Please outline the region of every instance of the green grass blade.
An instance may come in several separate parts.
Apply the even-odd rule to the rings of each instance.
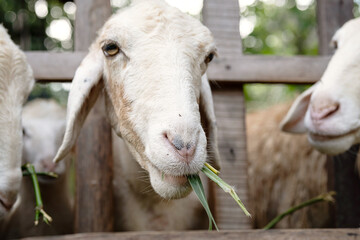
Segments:
[[[226,192],[229,193],[238,204],[247,217],[251,217],[251,215],[247,210],[244,205],[241,201],[240,199],[233,188],[218,176],[210,169],[205,165],[202,169],[202,172],[209,178],[213,181],[221,188]]]
[[[330,202],[334,202],[334,198],[333,197],[335,194],[336,193],[332,191],[318,196],[314,198],[304,202],[294,207],[293,207],[282,213],[276,217],[266,225],[263,229],[267,230],[272,228],[285,217],[295,212],[296,211],[301,209],[307,206],[309,206],[316,203],[324,201]]]
[[[191,175],[187,177],[190,184],[192,188],[196,194],[205,210],[208,216],[209,220],[209,230],[212,230],[212,223],[214,223],[214,225],[217,231],[219,231],[219,230],[213,217],[206,199],[205,193],[200,177],[197,175]]]
[[[25,174],[30,176],[32,180],[34,189],[36,203],[35,212],[35,225],[38,225],[39,221],[39,218],[42,214],[43,220],[44,222],[48,224],[52,221],[52,219],[43,209],[43,203],[42,201],[40,189],[37,177],[34,166],[32,164],[26,163],[22,168],[22,169]]]

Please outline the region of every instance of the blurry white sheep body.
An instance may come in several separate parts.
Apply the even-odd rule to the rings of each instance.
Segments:
[[[121,10],[110,18],[99,32],[99,35],[90,48],[89,53],[82,62],[76,72],[69,95],[67,115],[67,125],[64,140],[55,159],[56,162],[65,157],[75,143],[85,118],[102,90],[105,96],[107,113],[111,125],[116,134],[122,138],[132,155],[126,162],[125,167],[135,169],[134,173],[143,172],[146,179],[139,179],[139,174],[129,175],[124,168],[115,168],[115,176],[126,175],[126,180],[117,179],[116,183],[122,186],[115,186],[133,191],[136,195],[129,195],[134,205],[149,209],[153,217],[149,219],[135,216],[123,216],[127,219],[140,222],[121,227],[123,230],[186,229],[191,228],[191,224],[179,222],[191,219],[192,215],[185,216],[188,211],[188,204],[180,204],[181,200],[173,200],[186,197],[192,191],[186,175],[199,173],[205,161],[209,161],[218,168],[217,132],[210,86],[205,74],[208,64],[215,55],[216,48],[210,31],[197,20],[160,0],[134,0],[131,5]],[[170,217],[176,220],[176,215],[183,215],[177,224],[169,222]],[[140,186],[143,180],[148,189],[147,194]],[[160,223],[169,223],[169,225],[156,224],[156,215]],[[120,162],[115,158],[115,165],[121,166]],[[162,210],[157,212],[154,206]],[[122,203],[116,203],[119,207]]]
[[[55,172],[59,177],[55,179],[44,176],[38,176],[41,193],[45,211],[53,218],[53,222],[49,226],[40,220],[39,226],[34,226],[35,213],[34,208],[36,206],[34,190],[30,177],[23,177],[20,193],[20,202],[7,227],[7,239],[33,236],[48,235],[68,234],[73,232],[73,213],[72,200],[70,196],[69,185],[69,179],[70,155],[60,163],[56,164],[52,161],[61,142],[65,131],[66,115],[66,110],[53,100],[36,99],[26,104],[23,113],[23,130],[24,134],[23,159],[23,164],[30,163],[34,165],[36,172]]]
[[[34,84],[34,80],[31,68],[28,64],[24,54],[11,40],[4,27],[0,24],[0,137],[0,225],[0,230],[2,223],[9,215],[17,198],[22,176],[21,171],[22,137],[21,114],[22,110],[22,106],[26,100]]]
[[[246,118],[248,155],[248,169],[250,201],[254,221],[253,223],[255,228],[262,228],[276,216],[292,207],[319,195],[327,192],[326,156],[320,153],[309,144],[305,135],[300,135],[296,136],[280,132],[279,123],[289,109],[290,104],[280,104],[264,110],[248,114]],[[285,218],[276,225],[276,228],[310,228],[329,227],[331,223],[329,207],[329,203],[320,203],[305,208]]]
[[[332,43],[337,49],[330,62],[320,81],[313,86],[298,97],[282,123],[281,126],[283,131],[298,133],[307,132],[309,143],[322,152],[329,154],[338,154],[344,152],[349,149],[352,145],[360,142],[360,55],[360,18],[349,21],[341,28],[337,31],[333,38]]]

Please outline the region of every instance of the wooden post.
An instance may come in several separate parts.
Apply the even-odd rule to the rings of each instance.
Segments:
[[[104,232],[113,230],[113,194],[112,181],[113,175],[112,168],[113,164],[112,159],[111,128],[106,118],[104,100],[101,95],[86,120],[78,140],[76,166],[76,187],[75,210],[75,232]],[[99,30],[111,13],[110,1],[98,0],[90,0],[84,1],[76,0],[77,12],[75,26],[75,51],[86,51],[92,42],[96,37],[96,31]]]
[[[359,145],[354,145],[350,150],[344,153],[334,157],[332,157],[335,173],[334,179],[335,185],[335,191],[337,192],[336,199],[335,217],[336,227],[341,228],[345,228],[360,227],[360,182],[359,173],[356,168],[357,155],[359,151]]]
[[[338,227],[358,227],[360,223],[360,211],[358,207],[360,203],[360,183],[359,174],[355,170],[356,154],[359,148],[358,146],[355,146],[345,153],[334,157],[329,156],[326,167],[328,172],[328,188],[337,192],[336,198],[336,203],[335,207],[332,211],[333,219],[333,226]],[[334,52],[334,50],[330,48],[329,44],[334,33],[347,21],[353,18],[353,0],[317,0],[317,15],[319,42],[319,53],[322,55],[328,55]]]
[[[242,84],[230,85],[229,83],[221,85],[221,88],[213,88],[214,103],[219,132],[219,146],[221,161],[221,177],[236,188],[242,201],[247,205],[248,199],[247,170],[246,147],[245,110],[245,105]],[[232,62],[238,59],[242,56],[242,45],[239,30],[239,6],[237,0],[227,0],[225,1],[213,0],[204,1],[203,18],[205,25],[210,29],[214,36],[217,46],[219,59],[214,59],[215,64],[224,61]],[[251,228],[250,219],[244,215],[244,214],[230,196],[215,186],[214,195],[216,221],[220,229],[246,229]],[[226,64],[225,71],[231,71],[232,66]]]
[[[354,5],[354,0],[317,0],[317,21],[318,25],[319,45],[319,53],[322,55],[330,55],[335,51],[329,47],[330,41],[336,30],[340,28],[345,22],[353,17],[353,12],[352,12]]]

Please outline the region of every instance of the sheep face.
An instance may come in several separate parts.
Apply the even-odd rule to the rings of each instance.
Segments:
[[[20,188],[20,184],[22,176],[21,171],[22,132],[21,121],[21,116],[22,106],[27,98],[32,88],[34,81],[31,68],[27,63],[25,56],[15,44],[11,40],[5,29],[0,25],[0,112],[0,201],[0,221],[6,217],[17,199],[17,195]]]
[[[67,157],[66,161],[63,161],[56,164],[52,161],[56,154],[58,148],[61,144],[65,132],[66,116],[66,110],[54,100],[50,99],[36,99],[27,103],[24,108],[22,116],[23,134],[23,156],[22,154],[23,164],[29,163],[33,164],[37,172],[53,172],[57,174],[60,179],[65,175],[71,156]],[[39,181],[43,184],[49,183],[49,184],[57,182],[57,179],[44,176],[38,176]]]
[[[53,172],[60,176],[64,175],[66,170],[65,161],[60,162],[56,164],[52,161],[56,154],[57,149],[61,145],[61,141],[63,137],[63,133],[65,132],[65,119],[61,120],[51,119],[26,119],[26,117],[23,121],[23,164],[28,163],[33,164],[37,172]],[[40,180],[42,183],[51,182],[56,179],[40,176],[38,176],[39,182]]]
[[[77,71],[69,97],[69,103],[77,101],[86,88],[90,95],[98,91],[97,86],[105,85],[105,95],[107,110],[111,125],[117,134],[123,138],[130,150],[141,167],[148,171],[152,187],[161,196],[167,199],[185,197],[190,191],[190,187],[187,181],[186,175],[198,173],[206,160],[208,143],[201,121],[210,123],[209,129],[215,131],[215,123],[209,85],[204,74],[208,63],[216,52],[211,32],[198,21],[174,8],[168,6],[161,1],[137,1],[132,5],[111,18],[103,27],[97,40],[91,47],[90,52]],[[103,76],[103,84],[99,79]],[[215,155],[218,149],[213,149]],[[205,112],[201,117],[200,111]],[[211,133],[207,136],[215,137]],[[96,87],[90,88],[91,84]],[[216,146],[212,144],[209,148]]]
[[[334,36],[332,43],[337,49],[320,81],[301,95],[295,102],[282,123],[282,129],[291,132],[308,132],[309,143],[322,152],[329,154],[336,154],[344,152],[354,144],[360,142],[360,101],[360,97],[359,93],[360,85],[360,31],[360,19],[354,19],[345,24]]]

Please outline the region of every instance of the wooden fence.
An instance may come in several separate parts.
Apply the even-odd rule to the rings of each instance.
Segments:
[[[243,84],[248,83],[313,83],[319,79],[325,69],[330,57],[324,54],[330,54],[331,50],[327,47],[331,35],[347,20],[352,18],[353,0],[317,0],[317,10],[320,47],[320,51],[324,56],[309,57],[305,56],[284,57],[274,56],[243,56],[242,51],[242,45],[239,33],[239,11],[238,0],[204,0],[203,21],[213,33],[218,47],[220,58],[214,60],[208,70],[208,77],[212,80],[216,80],[220,87],[213,86],[213,95],[219,130],[219,144],[222,161],[222,170],[225,180],[239,189],[240,196],[246,204],[248,200],[247,177],[245,110]],[[76,169],[82,169],[76,171],[76,204],[75,229],[76,233],[89,232],[105,232],[113,230],[113,215],[112,186],[112,166],[111,133],[110,127],[104,120],[103,101],[101,97],[89,115],[78,141]],[[88,47],[95,37],[95,33],[102,25],[111,13],[110,1],[98,0],[75,0],[77,7],[75,30],[75,52],[69,53],[32,52],[26,53],[38,82],[70,82]],[[184,234],[176,233],[145,233],[104,234],[94,234],[92,239],[105,239],[113,237],[121,237],[125,239],[157,239],[186,239],[194,237],[201,239],[217,238],[222,239],[232,239],[240,237],[247,239],[265,239],[267,235],[280,240],[290,236],[294,239],[299,239],[306,236],[307,239],[337,239],[341,236],[345,239],[357,239],[358,230],[324,230],[272,231],[268,232],[260,231],[228,231],[221,234],[202,232]],[[246,218],[231,200],[222,192],[215,189],[213,206],[219,227],[225,230],[251,228],[250,219]],[[64,239],[80,239],[82,235],[74,235]],[[356,227],[359,225],[344,225],[337,223],[339,227]],[[329,173],[333,172],[332,161],[329,160]],[[336,172],[343,172],[340,168]],[[329,179],[335,179],[332,175]]]

